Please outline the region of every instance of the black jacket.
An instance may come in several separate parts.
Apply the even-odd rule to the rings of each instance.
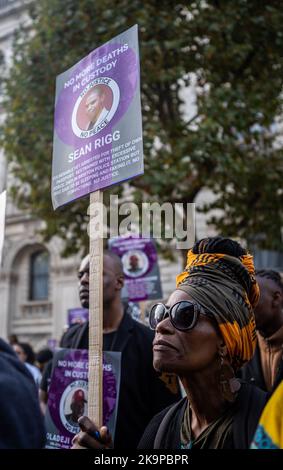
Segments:
[[[256,386],[265,391],[267,391],[262,369],[259,345],[257,344],[253,358],[240,369],[237,374],[241,379]],[[277,374],[273,388],[269,395],[271,395],[276,388],[283,379],[283,356],[277,373]]]
[[[135,449],[147,425],[153,416],[161,410],[180,399],[180,394],[177,379],[169,374],[163,375],[161,380],[154,370],[152,364],[153,359],[152,350],[152,344],[154,332],[142,324],[132,319],[130,315],[125,313],[118,330],[112,351],[122,351],[121,362],[121,382],[114,447],[118,449]],[[84,324],[71,328],[69,337],[65,335],[63,346],[79,349],[88,349],[88,321]],[[174,387],[176,388],[175,394],[171,392]]]
[[[267,400],[267,394],[258,388],[242,382],[241,389],[234,405],[234,416],[232,426],[232,442],[227,443],[229,449],[248,449],[252,440],[263,409]],[[146,429],[142,438],[138,446],[139,449],[180,449],[180,432],[184,413],[187,406],[187,398],[184,398],[178,403],[164,410],[154,417]]]
[[[11,449],[40,448],[44,447],[45,439],[45,435],[43,421],[39,406],[38,397],[38,391],[33,378],[28,370],[23,363],[21,363],[14,352],[7,343],[0,339],[0,449]]]

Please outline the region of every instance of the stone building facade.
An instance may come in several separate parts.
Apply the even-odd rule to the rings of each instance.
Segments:
[[[2,265],[0,269],[0,336],[6,338],[11,334],[16,334],[21,341],[28,341],[37,349],[46,345],[48,338],[59,339],[66,323],[67,309],[79,306],[77,283],[77,269],[79,262],[78,256],[64,259],[59,255],[62,249],[62,242],[55,238],[49,244],[44,244],[37,232],[42,226],[42,222],[35,220],[28,214],[20,212],[8,198],[6,210],[6,223]],[[0,0],[0,49],[5,58],[5,63],[8,67],[11,60],[13,32],[20,24],[29,25],[26,13],[26,2],[22,0]],[[0,149],[0,193],[7,187],[12,176],[9,172],[3,151]],[[0,119],[4,120],[5,116],[0,102]]]

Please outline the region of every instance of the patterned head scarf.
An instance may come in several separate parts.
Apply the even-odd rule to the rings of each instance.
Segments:
[[[188,253],[187,264],[185,271],[177,276],[177,289],[185,291],[196,301],[206,309],[212,313],[217,322],[227,348],[231,364],[235,371],[239,368],[253,356],[256,343],[255,323],[253,310],[259,299],[259,289],[255,277],[255,273],[252,256],[247,254],[237,258],[226,254],[210,253],[194,254],[191,249]]]

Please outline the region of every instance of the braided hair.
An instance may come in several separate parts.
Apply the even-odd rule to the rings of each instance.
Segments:
[[[267,279],[272,280],[279,288],[283,295],[283,284],[282,279],[278,271],[272,270],[262,269],[256,271],[256,276]]]
[[[256,342],[255,323],[253,309],[257,303],[259,295],[259,289],[255,277],[253,258],[239,243],[231,239],[218,236],[205,238],[197,242],[188,253],[186,269],[177,278],[177,288],[186,292],[195,301],[200,303],[215,319],[227,348],[232,367],[236,370],[253,357]]]
[[[195,243],[192,249],[194,254],[211,253],[219,253],[228,255],[233,256],[238,258],[247,254],[247,251],[237,242],[228,238],[218,236],[214,237],[205,238]]]

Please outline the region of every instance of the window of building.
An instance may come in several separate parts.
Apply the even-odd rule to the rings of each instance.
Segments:
[[[252,251],[254,258],[254,262],[256,269],[272,269],[277,270],[282,272],[283,270],[283,252],[268,250],[262,250],[255,248]]]
[[[0,9],[3,9],[8,7],[12,4],[15,3],[15,0],[0,0]]]
[[[48,292],[49,270],[49,255],[47,251],[41,251],[32,254],[30,260],[30,300],[48,300]]]

